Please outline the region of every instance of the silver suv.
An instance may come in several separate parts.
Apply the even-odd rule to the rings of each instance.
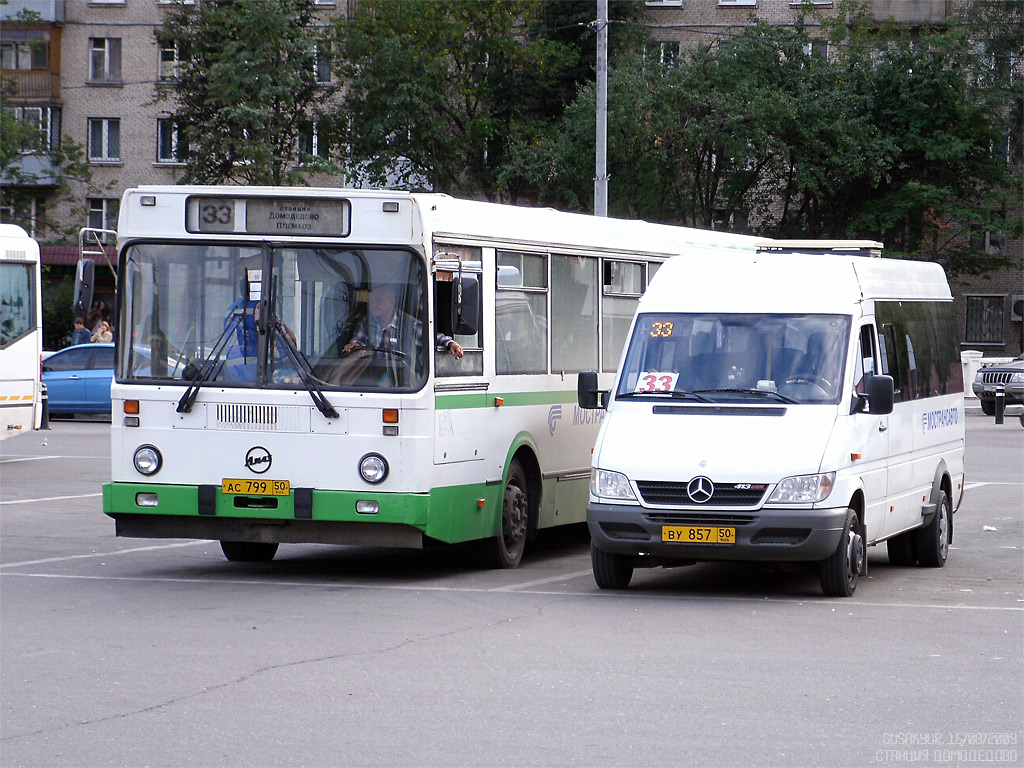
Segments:
[[[976,375],[973,385],[973,392],[980,400],[981,407],[984,414],[992,416],[995,412],[995,401],[997,389],[1001,384],[1004,388],[1006,405],[1017,404],[1024,404],[1024,354],[1020,354],[1010,362],[980,369]]]

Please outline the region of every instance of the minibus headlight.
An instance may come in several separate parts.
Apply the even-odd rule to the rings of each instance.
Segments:
[[[635,501],[636,499],[627,477],[621,473],[593,468],[591,475],[591,492],[594,496],[607,499],[626,500]]]
[[[388,463],[381,454],[371,453],[361,458],[359,464],[359,471],[362,478],[367,482],[371,484],[378,484],[384,480],[387,476],[389,471]]]
[[[769,498],[768,503],[811,503],[820,502],[829,496],[833,487],[835,476],[834,472],[818,474],[789,477],[782,480]]]
[[[158,449],[151,445],[143,445],[136,449],[133,459],[134,465],[137,471],[142,474],[148,476],[156,474],[160,469],[162,465],[162,457]]]

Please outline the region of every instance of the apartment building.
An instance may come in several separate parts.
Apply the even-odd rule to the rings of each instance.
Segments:
[[[182,177],[183,168],[175,159],[175,135],[168,117],[168,103],[156,101],[158,83],[174,78],[175,51],[161,50],[154,35],[171,7],[196,0],[12,0],[0,9],[3,77],[15,80],[17,92],[4,103],[20,117],[37,122],[52,143],[66,135],[85,147],[92,178],[90,185],[72,184],[73,202],[58,200],[45,158],[37,154],[21,158],[22,186],[32,197],[36,217],[51,216],[69,226],[114,227],[119,199],[125,189],[140,184],[173,184]],[[644,3],[652,43],[647,53],[670,65],[687,46],[706,46],[747,26],[752,15],[777,25],[816,24],[799,0],[636,0]],[[964,347],[995,356],[1016,355],[1024,348],[1020,307],[1024,296],[1024,270],[1015,268],[981,278],[957,280],[955,287]],[[954,10],[955,0],[869,0],[870,14],[879,21],[889,19],[913,25],[940,25]],[[43,244],[44,264],[71,267],[77,258],[76,246]],[[323,19],[345,14],[356,0],[315,0]],[[1005,248],[1019,264],[1024,264],[1024,242],[990,243],[990,247]],[[815,10],[827,16],[838,13],[838,1],[812,0]],[[21,10],[37,13],[37,24],[15,23]],[[341,186],[345,180],[334,177],[315,182]],[[827,56],[824,42],[811,52]]]

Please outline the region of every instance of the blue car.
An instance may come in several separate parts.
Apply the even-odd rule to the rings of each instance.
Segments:
[[[42,364],[42,381],[47,387],[50,414],[81,413],[111,413],[111,383],[113,378],[114,356],[114,343],[88,343],[65,348],[46,357]]]

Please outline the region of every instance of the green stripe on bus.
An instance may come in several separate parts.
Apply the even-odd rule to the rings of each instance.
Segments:
[[[495,407],[495,398],[503,399],[503,406],[521,406],[544,405],[577,402],[577,392],[574,390],[500,393],[496,392],[444,395],[435,395],[435,409],[446,410]]]

